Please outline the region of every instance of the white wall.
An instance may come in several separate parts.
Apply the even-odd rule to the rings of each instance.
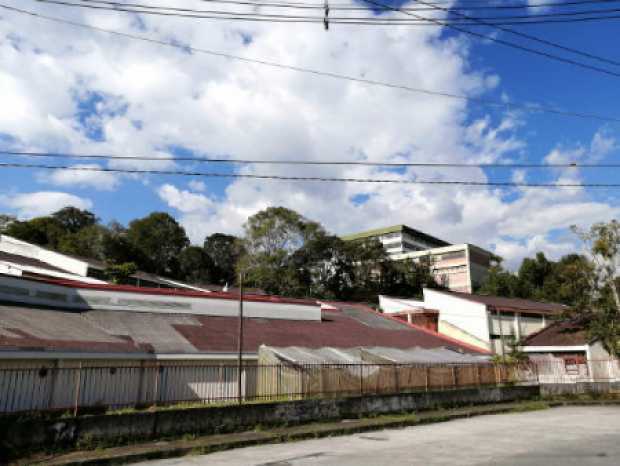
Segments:
[[[424,289],[424,303],[426,308],[439,310],[440,314],[439,318],[461,329],[485,342],[489,342],[489,326],[486,307],[484,304],[478,303],[463,299],[453,295],[428,289]]]
[[[379,295],[379,304],[380,308],[383,312],[388,314],[402,312],[402,311],[425,307],[425,303],[422,301],[420,301],[409,299],[394,298],[382,295]]]

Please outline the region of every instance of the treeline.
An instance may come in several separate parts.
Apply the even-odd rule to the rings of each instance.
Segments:
[[[48,216],[39,217],[26,221],[9,220],[6,216],[1,232],[7,235],[70,255],[97,260],[106,264],[106,278],[118,283],[124,283],[129,276],[138,270],[188,282],[203,284],[222,284],[235,280],[235,267],[239,257],[238,238],[223,234],[215,234],[206,238],[202,246],[191,246],[184,228],[167,213],[157,212],[132,221],[125,227],[116,221],[104,226],[92,212],[71,207],[66,207]]]
[[[0,230],[5,234],[67,254],[98,260],[105,263],[107,278],[121,284],[135,271],[139,270],[199,285],[211,284],[235,286],[242,274],[246,286],[258,288],[268,293],[294,297],[316,297],[325,299],[375,302],[379,293],[421,297],[422,287],[437,287],[427,262],[391,262],[379,241],[346,242],[328,232],[318,223],[307,219],[295,211],[280,207],[269,208],[248,218],[241,238],[219,232],[206,237],[201,246],[191,245],[184,228],[167,213],[157,212],[132,221],[125,227],[116,221],[104,226],[92,212],[68,206],[48,216],[20,222],[5,216]]]
[[[478,292],[485,294],[528,299],[551,302],[562,303],[571,306],[577,306],[590,291],[590,285],[592,270],[592,263],[586,256],[575,254],[566,255],[555,261],[547,259],[543,252],[538,252],[534,258],[524,258],[516,273],[505,269],[499,264],[494,265],[490,270],[486,281]]]

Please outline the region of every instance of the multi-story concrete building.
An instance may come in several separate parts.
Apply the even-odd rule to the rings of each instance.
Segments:
[[[445,241],[404,225],[398,225],[349,235],[342,237],[347,241],[377,239],[382,243],[389,257],[393,260],[405,260],[409,259],[417,261],[426,258],[430,259],[431,269],[438,282],[453,291],[472,293],[485,279],[494,256],[491,252],[470,244],[451,244]]]

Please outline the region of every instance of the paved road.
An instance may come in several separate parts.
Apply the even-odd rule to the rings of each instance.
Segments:
[[[478,417],[430,425],[275,445],[251,447],[200,456],[141,463],[145,466],[197,465],[220,466],[334,466],[467,465],[571,466],[582,465],[620,465],[620,407],[569,407],[532,412]]]

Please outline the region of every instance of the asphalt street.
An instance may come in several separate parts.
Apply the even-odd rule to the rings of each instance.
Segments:
[[[214,454],[140,463],[145,466],[197,465],[220,466],[354,466],[447,465],[492,465],[529,466],[620,465],[620,407],[567,407],[522,413],[484,416],[429,425],[290,443],[243,448]]]

